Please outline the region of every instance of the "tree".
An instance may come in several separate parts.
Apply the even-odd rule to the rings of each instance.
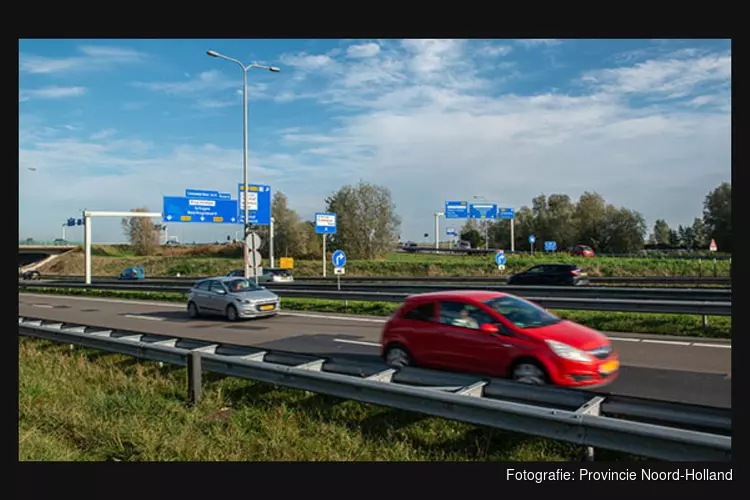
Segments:
[[[149,218],[143,217],[127,217],[122,219],[122,225],[125,235],[133,248],[136,255],[141,256],[153,254],[156,247],[159,235],[153,223]],[[139,208],[131,209],[131,212],[150,212],[147,208]]]
[[[306,244],[305,229],[300,222],[302,222],[297,212],[288,207],[288,198],[283,192],[277,191],[274,195],[272,202],[272,212],[274,219],[274,239],[275,253],[280,256],[298,256],[306,252]]]
[[[367,182],[361,181],[355,186],[346,185],[326,199],[327,211],[337,213],[337,233],[330,236],[332,247],[344,250],[350,259],[371,259],[380,257],[393,248],[399,239],[401,219],[396,213],[390,190],[386,187],[374,185]]]
[[[461,240],[469,242],[472,248],[479,248],[484,244],[483,239],[478,229],[467,227],[465,226],[462,230],[460,234],[460,238]]]
[[[678,230],[670,229],[668,235],[668,245],[673,248],[677,248],[681,246],[682,240],[678,231],[680,229],[682,229],[682,226],[679,226]]]
[[[604,253],[634,253],[643,249],[645,235],[647,230],[645,221],[640,213],[624,208],[618,209],[609,204],[606,209],[605,223],[601,234],[602,238],[601,248]]]
[[[704,205],[703,220],[708,229],[709,237],[715,240],[717,245],[722,252],[731,252],[732,242],[731,199],[731,183],[724,182],[705,197]]]
[[[573,217],[573,224],[575,228],[576,240],[576,244],[580,244],[587,245],[598,251],[602,250],[602,244],[604,237],[604,232],[607,216],[607,206],[602,196],[594,192],[584,192],[580,197],[575,207]]]
[[[710,244],[709,229],[701,218],[695,218],[691,227],[693,235],[691,248],[698,249],[706,249]]]
[[[653,243],[659,245],[666,245],[670,244],[670,228],[667,222],[663,219],[656,219],[653,229],[652,240]]]

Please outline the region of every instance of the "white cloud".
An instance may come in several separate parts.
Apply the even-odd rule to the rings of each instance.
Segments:
[[[527,47],[528,48],[543,46],[546,47],[555,46],[561,44],[563,40],[557,39],[551,39],[535,38],[533,39],[520,39],[516,42]]]
[[[86,93],[86,88],[79,86],[61,87],[63,86],[49,86],[40,89],[22,90],[19,93],[19,102],[24,102],[33,99],[57,99],[82,96]]]
[[[347,57],[358,58],[363,58],[372,57],[376,55],[380,52],[380,46],[376,43],[372,43],[359,44],[348,47],[347,52]]]
[[[86,45],[77,48],[84,56],[60,58],[52,58],[39,56],[31,54],[21,54],[19,58],[19,70],[24,73],[37,74],[51,74],[75,71],[88,71],[106,69],[119,65],[143,62],[148,58],[147,54],[130,49],[103,45]]]
[[[116,134],[116,130],[111,128],[109,128],[100,131],[90,136],[90,139],[94,140],[98,140],[107,138],[115,134]]]
[[[281,62],[285,65],[307,71],[320,70],[333,66],[334,62],[331,56],[323,54],[316,55],[312,55],[305,53],[299,54],[286,54],[281,56]]]

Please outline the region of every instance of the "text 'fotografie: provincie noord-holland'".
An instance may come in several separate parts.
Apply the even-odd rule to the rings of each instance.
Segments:
[[[588,481],[661,481],[666,480],[689,481],[732,481],[732,470],[724,471],[713,471],[706,469],[683,468],[672,471],[659,471],[646,468],[636,471],[628,469],[622,470],[612,470],[600,471],[584,469],[579,469],[578,473],[571,471],[565,471],[561,468],[554,471],[526,471],[514,469],[507,469],[506,480],[533,481],[539,483],[546,481],[573,481],[577,480]]]

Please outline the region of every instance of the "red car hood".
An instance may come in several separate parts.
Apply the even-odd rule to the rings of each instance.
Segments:
[[[552,340],[564,343],[581,350],[588,350],[595,349],[610,344],[609,339],[603,334],[593,329],[587,327],[564,319],[562,322],[549,326],[525,330],[525,333],[532,335],[542,340]]]

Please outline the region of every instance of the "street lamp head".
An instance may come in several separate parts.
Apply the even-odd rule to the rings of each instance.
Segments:
[[[274,72],[280,72],[280,69],[277,67],[269,67],[269,71]]]
[[[207,55],[214,57],[219,57],[219,53],[216,52],[212,50],[208,50],[210,51],[207,51]]]

